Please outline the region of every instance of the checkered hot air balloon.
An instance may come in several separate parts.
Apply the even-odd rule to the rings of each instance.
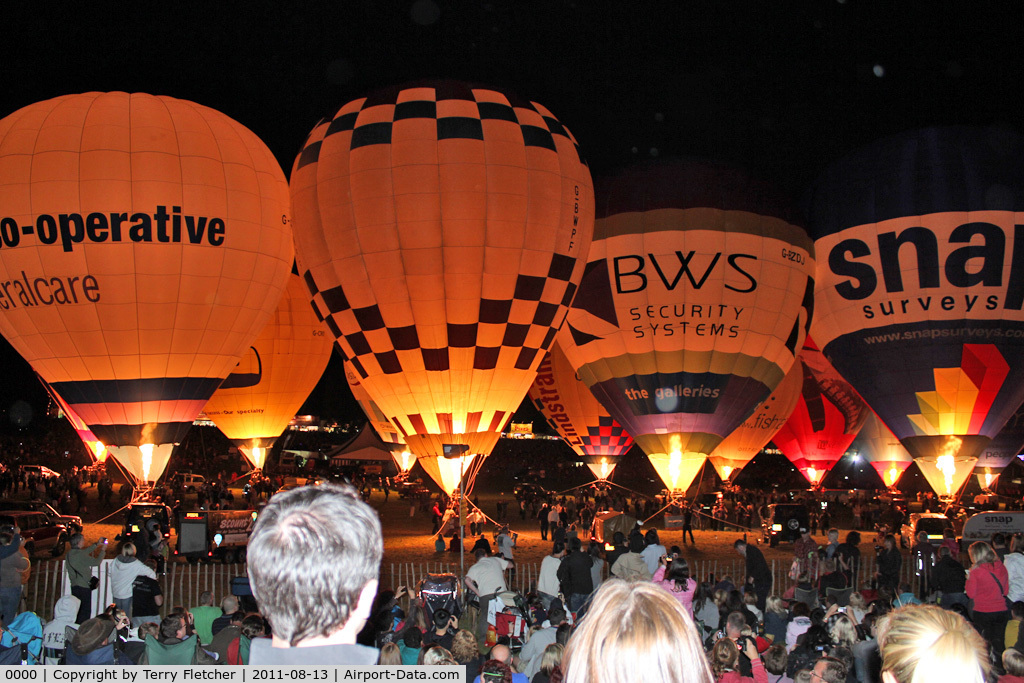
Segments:
[[[297,257],[315,308],[337,338],[339,348],[358,374],[363,387],[421,460],[443,458],[444,445],[468,445],[468,456],[488,454],[528,388],[565,315],[582,273],[592,234],[593,194],[589,171],[570,132],[544,107],[504,92],[452,81],[391,88],[351,102],[314,128],[295,162],[291,182]]]
[[[914,131],[883,140],[854,153],[830,166],[810,192],[808,214],[819,257],[815,297],[817,312],[813,334],[828,358],[907,448],[938,494],[954,496],[976,465],[978,456],[1024,401],[1024,166],[1019,162],[1024,148],[1020,135],[997,129],[955,127]]]

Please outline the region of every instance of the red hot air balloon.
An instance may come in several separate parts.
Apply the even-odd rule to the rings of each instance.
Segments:
[[[562,322],[582,274],[592,234],[593,196],[590,174],[570,133],[545,107],[496,90],[449,81],[392,88],[346,104],[332,119],[316,125],[295,162],[291,181],[298,262],[318,310],[369,394],[430,472],[444,468],[444,445],[468,446],[465,458],[488,454],[534,379],[536,370]]]
[[[772,439],[775,444],[804,476],[815,486],[821,483],[824,476],[840,459],[857,436],[870,411],[859,396],[829,363],[809,336],[800,354],[800,359],[803,366],[803,384],[798,402],[786,423]]]
[[[1023,146],[1019,135],[991,129],[958,127],[913,131],[875,143],[833,164],[821,177],[810,196],[809,215],[819,257],[815,297],[817,312],[814,335],[828,357],[906,447],[939,495],[954,496],[973,469],[980,453],[1024,401],[1024,167],[1019,161]]]
[[[788,210],[758,183],[733,169],[691,162],[666,162],[633,168],[608,183],[601,197],[590,262],[567,321],[563,351],[584,382],[644,451],[670,491],[685,491],[712,451],[772,393],[792,366],[811,319],[813,254],[806,231],[787,220]]]
[[[598,479],[605,480],[611,475],[620,456],[626,453],[633,444],[632,438],[608,413],[597,400],[586,385],[581,382],[562,351],[556,335],[556,340],[538,370],[537,377],[529,391],[529,397],[551,425],[584,461]]]
[[[270,151],[251,131],[221,113],[191,102],[142,94],[94,92],[60,97],[25,107],[0,122],[0,332],[66,402],[126,470],[139,482],[158,479],[174,446],[272,314],[284,288],[293,257],[286,178]]]

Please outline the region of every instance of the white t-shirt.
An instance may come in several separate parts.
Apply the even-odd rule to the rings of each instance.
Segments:
[[[480,558],[467,572],[466,576],[476,582],[478,593],[482,596],[496,594],[507,590],[503,571],[509,566],[509,562],[503,558],[495,556]]]
[[[558,570],[562,559],[549,555],[543,558],[538,577],[537,590],[542,593],[553,596],[558,596],[560,586],[557,575]]]

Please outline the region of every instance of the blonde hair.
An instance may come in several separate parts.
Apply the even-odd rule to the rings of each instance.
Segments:
[[[401,665],[402,663],[401,653],[399,648],[395,643],[391,642],[386,644],[381,648],[377,664],[381,665]]]
[[[898,683],[925,683],[941,680],[951,680],[960,683],[984,683],[989,666],[986,642],[959,614],[934,605],[911,605],[897,609],[885,617],[877,628],[882,660],[882,672],[888,671]]]
[[[780,596],[773,594],[766,599],[766,611],[781,616],[789,617],[788,610],[786,607],[785,603]]]
[[[829,627],[829,631],[833,644],[852,649],[854,645],[858,640],[856,625],[851,617],[843,613],[837,613],[831,618],[832,623]]]
[[[982,541],[972,543],[969,547],[969,555],[974,566],[989,563],[994,563],[997,558],[997,556],[991,545]]]
[[[864,596],[860,592],[854,591],[849,597],[849,605],[858,610],[865,610],[867,605]]]
[[[448,650],[442,646],[435,644],[428,647],[423,653],[423,665],[457,665],[457,663]]]
[[[132,557],[136,556],[136,546],[131,542],[127,542],[123,544],[120,555],[127,557]]]
[[[675,598],[661,587],[649,582],[627,582],[620,579],[612,579],[605,582],[596,593],[588,614],[570,640],[563,657],[564,683],[710,683],[713,679],[693,621]]]
[[[564,646],[559,643],[554,643],[545,647],[541,660],[539,670],[549,675],[549,678],[553,669],[560,666],[564,655]]]
[[[713,674],[716,680],[720,680],[724,673],[735,670],[739,657],[739,650],[734,641],[729,638],[723,637],[718,640],[714,645],[708,656]]]

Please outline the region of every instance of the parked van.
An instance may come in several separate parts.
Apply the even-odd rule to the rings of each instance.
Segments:
[[[971,544],[978,541],[991,542],[992,536],[996,533],[1003,533],[1008,542],[1012,534],[1024,534],[1024,512],[993,511],[976,514],[969,518],[965,524],[961,539],[961,551],[966,553]]]

